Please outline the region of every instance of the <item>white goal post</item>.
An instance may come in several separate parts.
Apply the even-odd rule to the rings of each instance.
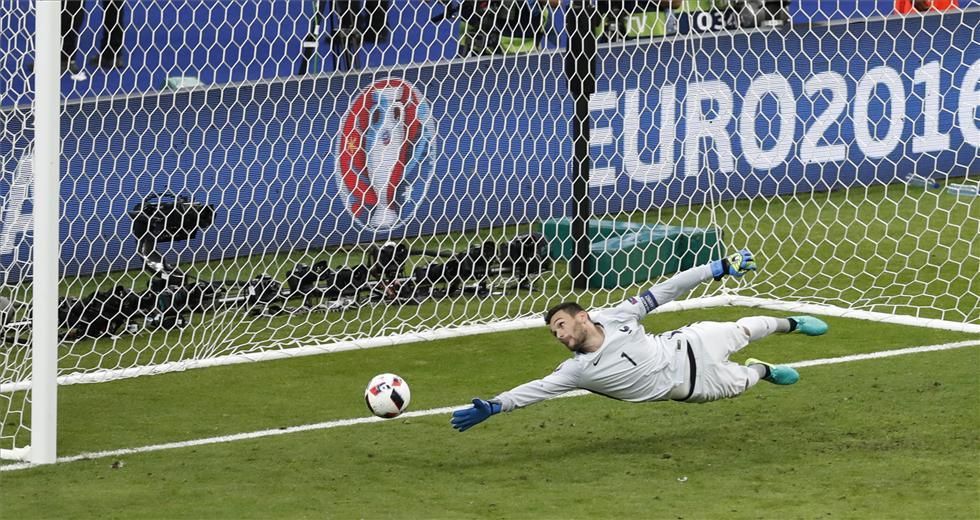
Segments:
[[[481,12],[477,2],[393,0],[346,2],[251,0],[121,2],[123,23],[85,1],[72,43],[57,30],[70,3],[13,0],[0,16],[6,88],[0,108],[0,458],[55,462],[58,386],[536,326],[544,309],[569,298],[593,307],[609,306],[666,276],[741,246],[756,252],[762,270],[745,278],[706,285],[663,311],[733,305],[980,333],[980,7],[966,1],[956,10],[901,15],[865,6],[846,13],[834,3],[682,0],[674,11],[645,2],[498,0]]]

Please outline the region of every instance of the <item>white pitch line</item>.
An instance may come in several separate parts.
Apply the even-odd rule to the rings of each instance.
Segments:
[[[862,354],[851,355],[834,358],[821,359],[789,363],[786,365],[798,368],[856,361],[884,358],[912,354],[948,350],[973,346],[980,346],[980,340],[969,340],[959,342],[944,344],[927,346],[915,347]]]
[[[252,432],[198,439],[194,440],[159,444],[133,448],[84,453],[72,456],[58,458],[55,463],[62,463],[114,457],[159,451],[254,439],[308,431],[320,430],[364,424],[384,422],[389,420],[371,416],[360,418],[337,420],[314,424],[263,430]],[[980,339],[950,343],[860,354],[788,363],[788,365],[799,368],[843,363],[921,353],[956,349],[980,345]],[[404,413],[398,418],[407,418],[449,414],[468,405],[453,407],[445,407]],[[22,470],[36,466],[26,462],[0,466],[0,472]],[[577,390],[555,397],[564,398],[590,395],[589,391]]]

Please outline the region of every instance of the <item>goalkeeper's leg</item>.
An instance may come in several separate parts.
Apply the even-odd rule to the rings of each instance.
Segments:
[[[761,316],[754,316],[740,319],[735,322],[752,342],[775,333],[782,333],[799,332],[811,336],[823,335],[829,328],[825,322],[811,316],[800,316],[788,318],[780,318]]]
[[[811,336],[824,335],[828,327],[822,320],[809,316],[802,316],[787,318],[780,318],[757,316],[739,319],[736,323],[749,339],[749,341],[754,341],[775,333],[788,333],[796,331]],[[757,359],[751,358],[746,361],[746,366],[756,372],[760,378],[769,382],[780,385],[790,385],[795,383],[800,379],[797,371],[791,367],[767,363]]]
[[[697,381],[688,402],[703,402],[734,397],[743,393],[762,380],[779,385],[789,385],[799,381],[799,374],[790,366],[769,364],[752,358],[743,366],[729,360],[729,356],[745,347],[751,342],[772,334],[798,332],[808,335],[819,335],[826,331],[827,325],[820,320],[807,316],[788,318],[780,318],[759,316],[744,318],[732,323],[700,322],[681,329],[693,350]]]

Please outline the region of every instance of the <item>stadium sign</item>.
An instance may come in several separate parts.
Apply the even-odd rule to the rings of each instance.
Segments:
[[[976,148],[980,147],[980,122],[975,115],[980,103],[980,58],[967,65],[957,81],[934,60],[907,72],[885,66],[874,67],[855,81],[833,70],[806,77],[798,90],[790,82],[799,79],[775,73],[757,75],[741,93],[720,79],[686,83],[687,94],[679,104],[676,84],[662,85],[656,99],[644,99],[640,88],[595,93],[589,102],[595,124],[590,141],[595,157],[590,183],[595,187],[616,184],[618,167],[609,165],[614,154],[604,153],[607,147],[621,147],[621,171],[634,181],[644,183],[668,181],[673,175],[693,176],[705,169],[703,148],[712,150],[718,171],[734,174],[738,157],[754,170],[767,171],[794,160],[804,165],[843,162],[856,155],[870,160],[886,158],[895,152],[918,154],[950,151],[951,132],[957,131],[962,142]],[[941,105],[943,84],[959,92],[958,102],[952,107]],[[841,125],[848,125],[853,139],[842,139]],[[657,138],[652,147],[646,142],[651,133]],[[679,148],[677,133],[687,130]],[[660,114],[643,121],[643,112]],[[821,109],[812,109],[820,100],[825,106]],[[735,147],[740,144],[741,152],[736,158]],[[911,140],[909,151],[901,145]],[[944,115],[951,119],[941,126]]]
[[[412,218],[432,176],[435,142],[435,126],[429,103],[422,94],[409,83],[400,79],[389,79],[376,82],[363,90],[352,102],[342,120],[337,149],[337,184],[346,201],[345,206],[356,223],[373,230],[383,230],[399,227]]]
[[[33,153],[25,153],[14,161],[13,174],[0,197],[0,255],[5,261],[0,264],[0,283],[5,278],[1,275],[6,271],[5,265],[20,262],[26,262],[29,258],[29,234],[33,232],[32,194],[33,188]]]
[[[62,120],[62,268],[67,275],[140,267],[128,211],[152,193],[179,192],[216,208],[213,226],[167,253],[171,262],[192,262],[295,250],[313,251],[336,246],[536,221],[569,215],[572,197],[570,128],[575,106],[564,82],[563,53],[547,53],[447,61],[350,73],[327,74],[87,100],[67,105]],[[962,177],[979,166],[980,43],[975,38],[980,9],[940,15],[912,16],[785,30],[730,33],[600,46],[597,93],[592,99],[592,199],[594,213],[601,214],[889,183],[909,172]],[[20,142],[31,137],[8,118],[0,143],[3,170],[0,189],[0,273],[9,281],[23,275],[31,245],[31,178]]]

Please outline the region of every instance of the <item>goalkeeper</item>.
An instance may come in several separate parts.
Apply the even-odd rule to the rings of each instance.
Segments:
[[[764,317],[746,317],[732,323],[699,322],[663,334],[646,334],[639,320],[659,306],[671,301],[708,279],[719,280],[726,276],[741,277],[745,272],[757,269],[750,251],[743,250],[728,257],[684,271],[611,309],[590,313],[574,302],[561,303],[546,312],[545,320],[552,333],[573,355],[548,376],[516,387],[489,400],[474,399],[472,406],[454,411],[451,421],[453,427],[462,432],[498,413],[511,411],[575,389],[582,389],[618,400],[639,402],[671,400],[692,403],[700,403],[739,396],[761,380],[780,385],[790,385],[798,381],[799,375],[793,367],[771,364],[750,358],[743,366],[729,360],[729,356],[754,341],[775,333],[799,332],[811,336],[824,334],[828,327],[822,320],[808,316],[786,318]]]

